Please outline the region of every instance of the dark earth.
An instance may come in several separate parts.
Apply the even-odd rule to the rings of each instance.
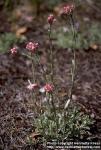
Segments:
[[[0,150],[11,150],[30,149],[26,143],[27,136],[34,132],[34,128],[33,123],[34,111],[32,110],[29,90],[28,92],[26,88],[28,81],[31,77],[30,67],[30,63],[27,58],[19,54],[14,57],[8,52],[0,54]],[[100,46],[95,50],[91,48],[87,50],[76,50],[77,60],[77,76],[75,81],[75,85],[73,93],[74,101],[82,105],[84,111],[90,115],[95,121],[94,126],[92,130],[93,135],[92,140],[93,138],[97,141],[101,141],[101,48]],[[59,48],[56,46],[54,46],[55,56],[55,70],[56,76],[59,80],[58,82],[58,86],[61,86],[61,93],[67,91],[67,93],[70,85],[70,75],[71,53],[67,49]],[[40,48],[42,60],[44,60],[44,54],[48,47],[47,33],[46,26],[43,22],[44,19],[40,19],[43,16],[39,16],[39,18],[34,20],[31,25],[27,24],[28,30],[26,33],[28,40],[33,39],[38,40],[42,48]],[[0,13],[0,32],[2,33],[6,31],[11,31],[11,23],[4,18],[8,15],[2,11]],[[96,14],[95,15],[94,20],[98,20],[101,16]],[[86,12],[92,19],[93,9],[92,13]],[[24,48],[26,44],[19,45]],[[22,48],[20,52],[24,51]],[[3,26],[2,24],[3,21]]]

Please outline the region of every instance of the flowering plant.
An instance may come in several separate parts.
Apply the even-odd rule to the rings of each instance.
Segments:
[[[64,140],[69,137],[73,139],[74,139],[75,136],[79,138],[80,138],[84,128],[86,128],[86,126],[90,124],[90,120],[88,116],[81,114],[75,104],[74,105],[72,100],[73,94],[73,90],[75,82],[76,72],[76,53],[74,47],[72,47],[72,52],[73,56],[71,62],[72,65],[71,70],[71,86],[65,103],[61,109],[60,105],[56,103],[57,98],[59,101],[58,95],[58,91],[55,83],[54,76],[54,61],[53,44],[52,39],[51,37],[53,24],[55,20],[55,16],[52,14],[48,16],[47,21],[49,25],[49,49],[48,53],[49,63],[49,70],[47,73],[47,68],[46,66],[46,70],[44,66],[40,65],[40,59],[35,51],[39,49],[39,44],[36,42],[31,42],[27,43],[26,48],[28,51],[28,57],[31,61],[32,67],[32,81],[28,80],[29,84],[27,85],[27,89],[32,92],[32,96],[33,102],[34,100],[33,106],[37,112],[37,99],[38,99],[35,91],[36,87],[38,89],[39,93],[41,93],[40,97],[41,101],[44,99],[46,100],[46,106],[45,104],[41,102],[41,106],[40,111],[41,112],[35,120],[36,132],[38,131],[43,135],[45,139],[52,138],[56,138],[60,139],[60,136]],[[63,9],[63,13],[68,17],[69,15],[72,29],[72,33],[74,44],[76,44],[76,37],[77,39],[75,25],[73,15],[74,8],[75,8],[73,4],[69,5],[66,5]],[[36,73],[35,66],[35,60],[37,60],[37,63],[41,66],[42,74],[44,78],[44,84],[39,85],[37,77],[35,73]],[[15,55],[17,53],[17,49],[14,47],[15,48],[11,49],[11,54]],[[43,112],[42,109],[43,105],[47,107],[46,108]],[[80,123],[79,120],[81,117],[82,121]],[[86,119],[84,121],[83,117],[84,118]]]

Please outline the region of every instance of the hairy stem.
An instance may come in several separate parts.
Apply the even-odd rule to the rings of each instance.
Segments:
[[[33,54],[31,52],[31,59],[32,57],[31,61],[32,65],[31,63],[32,67],[32,79],[34,83],[36,82],[35,75],[35,67],[33,58]]]
[[[64,125],[65,123],[65,118],[67,117],[66,112],[66,111],[68,107],[68,106],[72,100],[72,97],[75,80],[76,70],[76,51],[75,53],[76,41],[77,37],[76,36],[75,24],[74,23],[73,14],[71,14],[70,17],[70,21],[72,29],[73,39],[73,45],[72,50],[73,54],[72,65],[71,71],[72,77],[70,78],[72,78],[70,90],[69,95],[69,97],[65,105],[63,113],[64,117]],[[74,114],[73,121],[73,139],[74,137],[75,123],[74,125],[75,121],[75,116]]]
[[[74,85],[76,72],[76,53],[75,49],[76,45],[76,38],[77,40],[76,34],[74,21],[73,16],[73,14],[71,14],[70,17],[70,22],[72,30],[73,40],[73,45],[72,49],[73,55],[72,63],[71,74],[72,75],[71,79],[72,77],[71,81],[71,85],[69,93],[69,96],[67,97],[69,97],[66,103],[67,104],[68,104],[65,108],[66,110],[68,106],[72,99],[72,97]]]
[[[49,35],[50,49],[50,75],[52,84],[54,85],[53,76],[54,76],[53,73],[54,68],[53,57],[53,48],[52,44],[51,35],[52,26],[50,25],[49,31]],[[55,110],[54,99],[53,93],[51,93],[51,100],[52,98],[51,103],[53,107],[54,112],[55,114]]]
[[[76,71],[76,51],[75,53],[76,41],[77,37],[76,36],[75,23],[74,24],[73,14],[71,14],[70,18],[72,30],[73,36],[74,45],[73,48],[73,53],[72,66],[72,83],[70,91],[69,99],[72,100],[72,95],[74,86]],[[75,116],[76,110],[74,106],[74,111],[73,124],[73,140],[74,138],[75,134],[74,136],[75,132],[74,134],[75,128]],[[75,46],[75,47],[74,48],[74,46]]]
[[[32,79],[34,83],[36,83],[35,72],[35,66],[33,58],[33,54],[31,52],[31,56],[32,60],[31,58],[32,71]],[[36,110],[36,96],[35,92],[33,93],[32,91],[32,98],[34,101],[34,105]]]
[[[49,35],[50,49],[50,75],[51,81],[54,87],[54,61],[53,48],[51,36],[52,29],[52,25],[50,25],[49,30]],[[57,134],[58,132],[58,124],[56,112],[56,108],[54,102],[54,95],[55,94],[51,93],[51,102],[54,114],[54,119],[56,123],[57,129]]]
[[[73,37],[74,45],[72,50],[73,52],[72,66],[72,82],[70,92],[69,99],[72,100],[72,95],[74,86],[76,71],[76,54],[75,50],[76,44],[76,37],[75,26],[73,16],[73,14],[71,14],[70,18],[72,30]],[[74,48],[74,46],[75,46],[75,47]]]
[[[54,83],[54,62],[53,49],[51,37],[52,25],[50,25],[49,31],[49,35],[50,49],[50,69],[51,81],[53,85]]]
[[[45,67],[41,65],[40,60],[38,56],[39,55],[36,55],[36,59],[38,63],[38,65],[42,66],[41,67],[41,71],[42,69],[43,76],[45,80],[45,82],[48,82],[47,75],[46,77],[46,72],[44,68]]]

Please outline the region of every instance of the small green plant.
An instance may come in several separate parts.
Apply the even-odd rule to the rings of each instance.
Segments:
[[[15,34],[11,33],[4,33],[6,34],[1,34],[0,39],[0,52],[6,52],[9,48],[10,50],[10,47],[18,42],[19,42],[23,41],[19,38],[17,38]]]
[[[90,127],[93,122],[89,115],[85,114],[82,111],[81,113],[80,107],[76,106],[73,106],[69,107],[66,115],[65,122],[64,121],[64,117],[62,112],[57,112],[56,118],[55,118],[57,121],[57,123],[56,125],[56,122],[52,113],[49,113],[49,111],[45,112],[39,117],[36,119],[35,120],[36,132],[39,132],[47,141],[51,139],[54,139],[62,141],[66,140],[70,140],[76,139],[74,140],[79,140],[84,138],[84,136],[89,136],[90,132]],[[58,127],[57,129],[57,125],[58,124]]]

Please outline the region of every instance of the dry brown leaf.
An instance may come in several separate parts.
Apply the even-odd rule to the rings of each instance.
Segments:
[[[97,50],[98,49],[98,45],[94,44],[93,43],[90,47],[94,50]]]
[[[33,138],[31,139],[35,140],[40,137],[41,137],[41,134],[39,133],[32,133],[30,136],[30,138]]]
[[[55,15],[61,16],[62,12],[63,14],[62,5],[57,5],[59,6],[54,7],[54,12],[57,14]]]
[[[16,32],[16,36],[19,37],[27,31],[27,27],[21,27],[17,29]]]

